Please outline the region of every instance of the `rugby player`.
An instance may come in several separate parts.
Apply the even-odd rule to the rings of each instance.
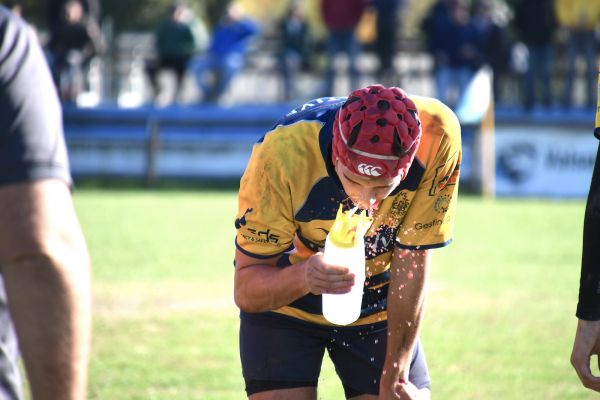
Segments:
[[[256,144],[240,184],[236,243],[234,295],[240,310],[240,352],[247,394],[250,399],[315,399],[322,358],[326,349],[341,380],[347,399],[413,399],[429,397],[429,377],[418,335],[432,250],[449,244],[452,238],[457,200],[459,167],[461,159],[460,126],[453,112],[439,101],[431,98],[408,96],[401,88],[373,85],[356,91],[346,98],[323,98],[312,101],[288,113]],[[375,219],[365,237],[366,275],[361,316],[349,326],[334,326],[322,316],[321,293],[347,293],[352,287],[354,277],[345,266],[325,264],[321,250],[340,204],[347,210],[357,206]]]

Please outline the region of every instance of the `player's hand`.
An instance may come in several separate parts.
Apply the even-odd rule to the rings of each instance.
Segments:
[[[377,400],[425,400],[430,398],[428,389],[419,390],[415,385],[410,382],[397,381],[388,385],[384,383],[380,384],[380,392]]]
[[[600,377],[594,376],[591,371],[590,366],[591,358],[594,354],[598,356],[597,362],[600,368],[600,321],[591,321],[579,320],[571,356],[571,363],[575,369],[583,385],[587,388],[595,391],[600,392]]]
[[[306,261],[305,274],[305,280],[311,294],[319,295],[324,293],[333,294],[337,294],[346,293],[350,291],[354,283],[354,274],[350,273],[348,267],[334,265],[326,263],[323,259],[323,254],[319,252],[312,256]]]

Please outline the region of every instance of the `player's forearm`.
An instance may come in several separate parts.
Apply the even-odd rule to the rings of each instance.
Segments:
[[[385,368],[389,374],[397,376],[402,379],[407,379],[412,352],[417,336],[422,314],[424,298],[424,287],[430,260],[429,251],[399,251],[394,257],[392,264],[390,283],[387,300],[388,326],[388,335]]]
[[[399,307],[411,307],[410,312],[389,312],[390,304],[388,299],[388,335],[384,368],[384,372],[390,376],[395,382],[398,379],[407,381],[410,365],[412,350],[416,340],[421,319],[422,307],[422,303],[413,305],[407,303],[397,306],[391,304],[392,309]]]
[[[241,310],[248,312],[261,312],[273,310],[287,305],[301,297],[309,293],[304,274],[304,263],[299,263],[284,268],[268,265],[255,265],[238,269],[235,278],[235,302]]]
[[[76,216],[68,186],[60,180],[42,180],[34,182],[7,186],[0,189],[0,226],[7,228],[0,230],[0,266],[5,283],[9,307],[14,322],[32,393],[34,400],[46,399],[77,400],[85,398],[90,331],[90,273],[89,258],[84,238]]]
[[[28,254],[3,267],[10,309],[14,322],[32,394],[33,400],[82,400],[86,398],[87,368],[89,354],[90,326],[90,279],[89,264],[85,250],[78,255],[63,259],[57,259],[45,254]]]

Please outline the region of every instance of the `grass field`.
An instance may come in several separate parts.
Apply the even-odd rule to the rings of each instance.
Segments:
[[[95,325],[90,378],[90,399],[197,399],[224,400],[245,398],[237,350],[237,310],[232,302],[233,217],[237,208],[234,191],[168,190],[106,190],[83,188],[75,192],[76,205],[88,240],[94,264]],[[463,196],[460,200],[454,243],[450,247],[435,251],[427,309],[422,334],[433,382],[434,399],[597,399],[596,395],[582,388],[568,362],[576,321],[574,314],[578,283],[584,201],[490,200]],[[323,367],[319,399],[343,399],[342,390],[328,360]]]

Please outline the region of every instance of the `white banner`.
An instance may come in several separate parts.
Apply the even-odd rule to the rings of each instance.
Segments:
[[[599,141],[592,134],[593,127],[586,129],[555,126],[512,125],[510,126],[497,126],[495,131],[496,195],[501,196],[579,197],[587,196]]]

